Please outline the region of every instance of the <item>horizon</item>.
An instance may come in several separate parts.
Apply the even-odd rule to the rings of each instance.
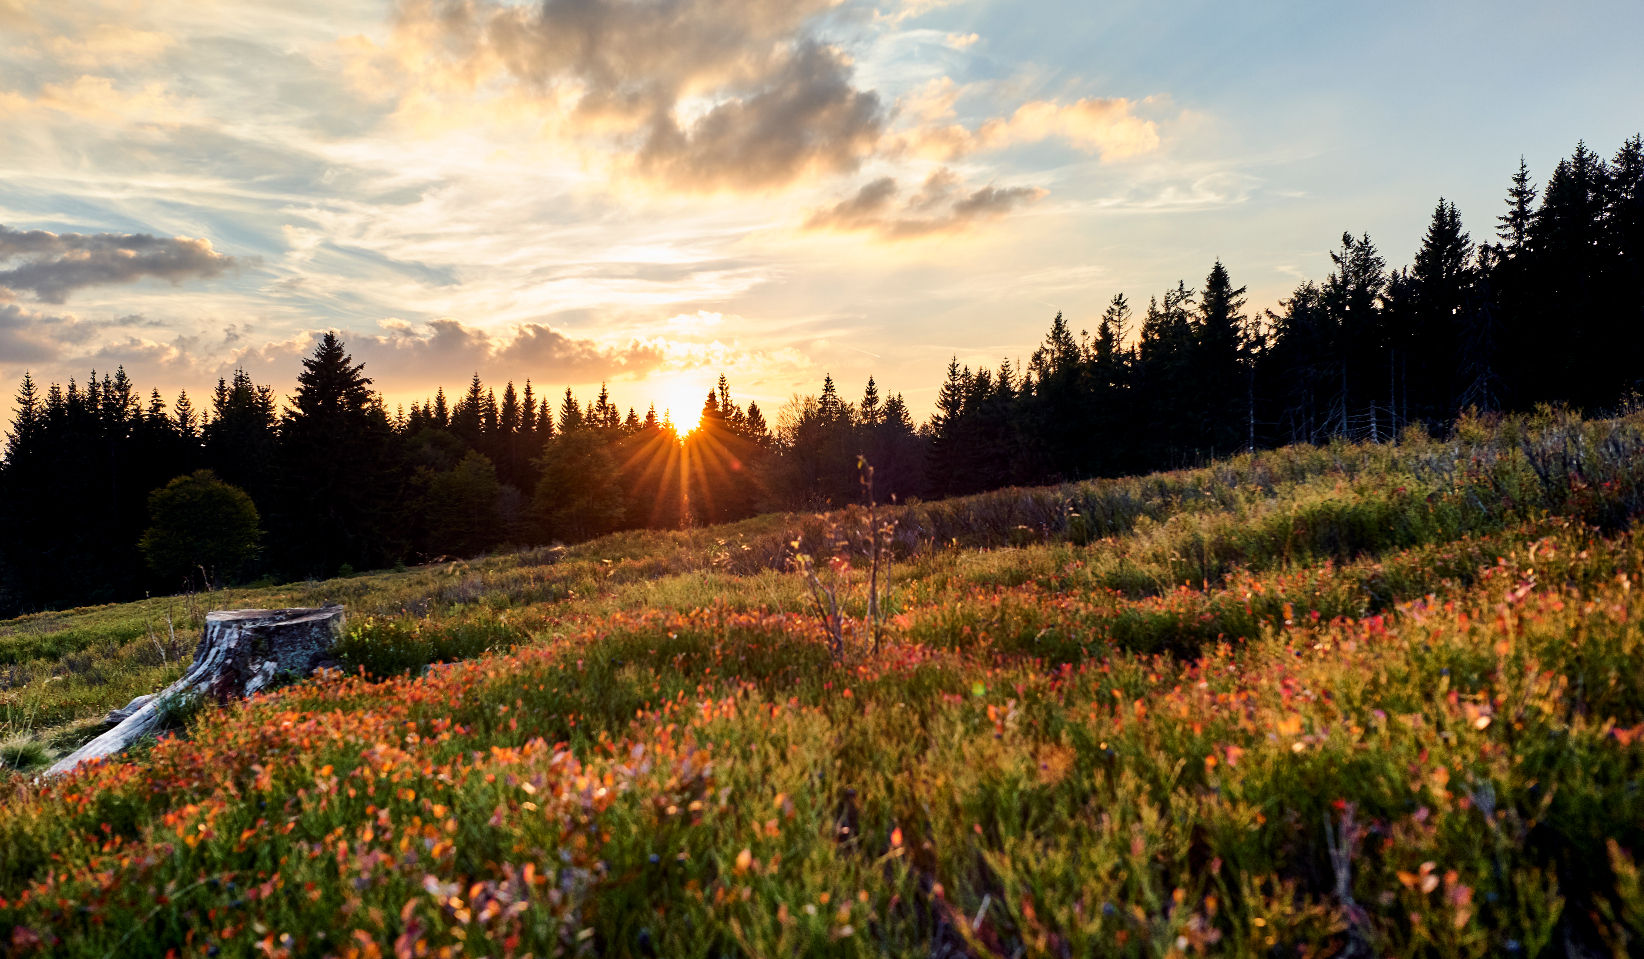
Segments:
[[[1258,312],[1329,268],[1328,251],[1344,230],[1369,234],[1392,267],[1408,263],[1440,195],[1456,203],[1475,242],[1490,239],[1520,154],[1538,187],[1579,140],[1607,156],[1644,118],[1644,69],[1623,38],[1644,32],[1644,11],[1632,5],[1401,5],[1368,23],[1287,3],[1234,11],[1202,4],[1077,6],[917,0],[894,3],[675,0],[657,18],[619,0],[589,6],[621,44],[570,55],[552,40],[573,25],[564,3],[467,6],[478,44],[430,2],[307,4],[275,12],[247,4],[205,14],[185,3],[83,4],[66,11],[27,0],[0,5],[0,142],[6,145],[0,212],[0,366],[6,411],[25,368],[43,385],[123,365],[143,390],[200,395],[236,366],[285,395],[316,335],[335,328],[393,409],[480,375],[496,388],[528,379],[555,402],[567,384],[585,401],[606,381],[621,408],[655,406],[685,430],[721,372],[738,402],[758,401],[771,418],[791,394],[816,394],[826,373],[852,401],[870,376],[926,420],[949,355],[973,367],[1026,359],[1058,311],[1087,330],[1116,292],[1140,306],[1181,279],[1196,289],[1219,257]],[[1500,61],[1533,28],[1536,47],[1506,70]]]

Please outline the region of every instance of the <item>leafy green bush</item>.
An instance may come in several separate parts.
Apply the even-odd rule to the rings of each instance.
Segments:
[[[151,569],[163,577],[194,580],[201,575],[208,579],[206,586],[233,580],[255,557],[261,535],[258,512],[251,498],[241,489],[221,481],[211,470],[203,470],[177,477],[149,496],[149,509],[152,525],[144,532],[139,544]]]

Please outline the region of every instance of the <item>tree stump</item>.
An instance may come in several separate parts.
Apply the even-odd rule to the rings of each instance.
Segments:
[[[163,706],[182,696],[193,695],[211,699],[220,704],[248,696],[280,682],[305,678],[319,668],[334,664],[330,651],[343,629],[344,608],[338,604],[317,608],[297,608],[277,610],[231,610],[208,612],[202,640],[184,677],[157,695],[137,698],[124,709],[111,712],[110,719],[119,718],[117,725],[47,769],[48,776],[70,771],[83,761],[117,754],[158,728],[164,720]]]

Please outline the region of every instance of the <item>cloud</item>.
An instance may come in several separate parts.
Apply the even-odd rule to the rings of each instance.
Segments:
[[[175,43],[175,39],[164,33],[102,23],[78,37],[59,36],[51,38],[44,46],[51,57],[59,62],[79,67],[107,69],[110,65],[140,62],[156,58]]]
[[[621,378],[636,379],[664,365],[667,350],[657,343],[635,338],[623,343],[602,343],[543,324],[529,323],[494,332],[446,317],[418,326],[394,317],[378,321],[382,334],[342,329],[338,331],[356,362],[366,363],[366,374],[374,379],[376,388],[389,392],[433,390],[435,384],[464,385],[473,371],[495,380],[580,383]],[[294,375],[299,358],[310,354],[322,331],[307,331],[290,339],[237,350],[227,355],[227,366],[242,366],[257,376],[284,383]]]
[[[687,191],[760,190],[785,186],[810,175],[851,172],[878,147],[888,113],[878,94],[853,87],[850,58],[811,35],[809,21],[836,6],[839,0],[550,0],[526,7],[483,0],[404,0],[389,51],[406,85],[401,110],[427,114],[427,104],[453,94],[494,97],[499,79],[507,96],[523,100],[550,127],[614,147],[619,168],[670,188]],[[356,45],[369,64],[354,70],[356,82],[376,87],[396,80],[369,45]]]
[[[135,90],[120,89],[109,77],[82,75],[67,82],[42,84],[33,98],[9,91],[0,91],[0,117],[8,117],[14,122],[35,121],[52,111],[75,118],[106,124],[156,124],[171,127],[199,118],[193,111],[193,103],[171,95],[163,81],[152,81]]]
[[[888,11],[875,9],[874,17],[877,21],[898,24],[906,20],[916,18],[930,11],[951,5],[958,0],[905,0]]]
[[[628,382],[640,384],[633,392],[658,403],[659,410],[673,402],[671,384],[709,371],[730,373],[742,389],[770,383],[786,384],[812,364],[805,355],[790,347],[754,349],[735,341],[687,342],[661,338],[631,338],[623,342],[602,342],[543,324],[529,323],[502,330],[486,330],[447,318],[414,327],[394,317],[377,323],[384,333],[339,330],[346,348],[378,389],[404,403],[421,399],[443,385],[448,395],[465,386],[476,371],[496,390],[509,380],[521,387],[528,378],[540,394],[554,392],[567,385]],[[215,366],[213,376],[244,368],[259,382],[270,382],[285,391],[304,357],[311,353],[322,332],[308,331],[289,339],[232,352]],[[695,384],[686,393],[698,397]],[[200,364],[202,375],[210,364]]]
[[[898,240],[966,231],[978,223],[997,218],[1020,206],[1033,203],[1045,196],[1047,191],[1034,187],[997,187],[990,184],[966,193],[958,176],[946,167],[930,175],[916,194],[899,206],[895,201],[900,189],[894,178],[884,177],[866,184],[853,196],[825,209],[814,212],[804,224],[805,229],[835,232],[871,231],[888,240]]]
[[[694,314],[679,313],[667,321],[670,326],[681,328],[688,331],[701,330],[722,325],[725,318],[723,313],[699,310]]]
[[[4,302],[7,298],[0,289],[0,369],[55,360],[62,355],[64,348],[63,335],[73,322],[73,318],[54,316],[28,310],[14,303]]]
[[[149,234],[57,234],[44,231],[15,231],[0,225],[0,266],[9,261],[20,261],[10,269],[0,269],[0,287],[31,291],[40,302],[63,303],[71,292],[89,286],[134,282],[144,277],[168,280],[174,284],[190,278],[212,279],[239,265],[235,257],[215,252],[209,240],[184,237],[159,237]]]
[[[751,95],[718,105],[685,129],[668,117],[658,118],[639,157],[640,169],[679,188],[710,189],[782,186],[812,173],[829,174],[853,171],[876,147],[884,126],[884,110],[877,93],[859,91],[850,86],[848,62],[838,51],[806,40],[780,70]]]
[[[945,77],[934,80],[899,104],[903,113],[916,122],[902,139],[902,146],[915,155],[949,161],[973,153],[1003,149],[1015,145],[1058,139],[1084,152],[1100,155],[1103,160],[1119,159],[1154,151],[1161,143],[1156,122],[1135,116],[1136,102],[1125,98],[1084,98],[1068,105],[1042,99],[1022,104],[1009,118],[992,118],[972,128],[953,121],[957,101],[966,91]]]

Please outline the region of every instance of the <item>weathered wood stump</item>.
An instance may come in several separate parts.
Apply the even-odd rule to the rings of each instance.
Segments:
[[[158,728],[164,719],[163,705],[182,696],[193,695],[224,703],[254,694],[279,682],[304,678],[323,666],[333,665],[330,650],[343,631],[344,608],[338,604],[323,607],[274,610],[228,610],[208,613],[202,639],[185,676],[157,695],[139,697],[123,709],[110,712],[108,719],[119,724],[53,765],[45,775],[68,772],[83,761],[117,754]]]

